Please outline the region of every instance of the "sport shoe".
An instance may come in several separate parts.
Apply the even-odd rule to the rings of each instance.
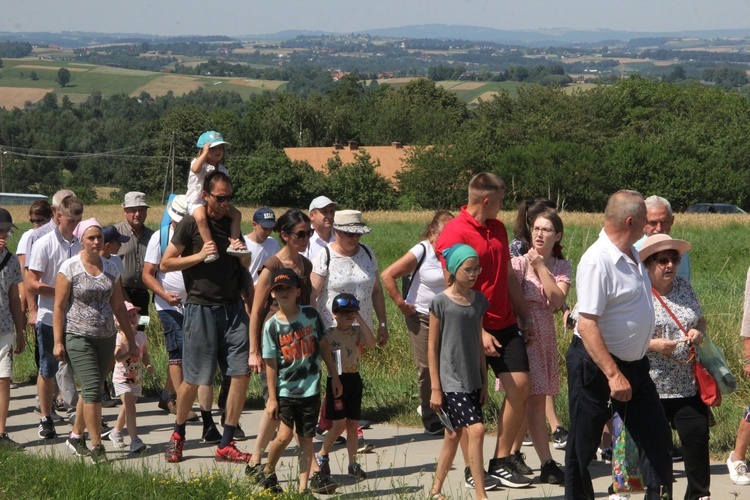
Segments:
[[[218,430],[214,423],[208,430],[204,432],[202,438],[202,442],[210,444],[216,444],[220,443],[222,438],[222,434]]]
[[[174,463],[179,462],[182,460],[184,444],[185,444],[185,438],[179,436],[178,432],[174,432],[171,436],[167,447],[165,451],[165,458],[167,462]]]
[[[316,426],[316,434],[315,438],[319,441],[323,442],[328,431],[322,429],[318,426]],[[334,441],[334,445],[342,445],[346,444],[346,439],[342,434]]]
[[[245,469],[245,474],[249,481],[253,484],[258,484],[264,476],[264,470],[265,466],[261,463],[255,464],[257,465],[248,464]]]
[[[258,466],[262,469],[257,474],[257,481],[258,485],[264,489],[269,491],[275,494],[282,493],[283,490],[278,483],[278,480],[275,472],[267,475],[264,471],[264,466]]]
[[[216,261],[219,257],[218,253],[214,253],[206,256],[204,260],[204,263],[210,263]]]
[[[742,486],[750,485],[750,478],[747,474],[747,467],[745,462],[741,460],[736,461],[732,459],[733,453],[731,451],[726,463],[728,468],[731,481],[737,485],[744,485]]]
[[[118,405],[118,400],[111,397],[109,391],[105,388],[102,392],[102,399],[101,404],[103,408],[112,408]]]
[[[672,461],[674,462],[678,462],[683,461],[683,452],[681,448],[674,448],[671,455],[672,457]]]
[[[315,455],[316,461],[320,470],[320,472],[326,475],[330,475],[331,473],[329,456]]]
[[[531,437],[527,434],[523,437],[522,446],[533,446],[533,443]]]
[[[329,476],[318,471],[313,474],[314,475],[310,478],[309,487],[312,492],[318,494],[329,494],[334,492],[339,485]]]
[[[485,491],[490,491],[495,489],[499,487],[499,481],[487,472],[485,470],[484,475],[484,487]],[[464,471],[465,483],[465,488],[474,488],[475,486],[474,480],[469,467],[465,467]]]
[[[50,417],[46,417],[41,419],[38,429],[38,434],[39,438],[44,439],[53,439],[56,437],[56,433],[54,423]]]
[[[358,436],[357,454],[371,453],[375,448],[375,446],[369,443],[365,440],[363,436]]]
[[[115,448],[119,449],[123,449],[127,446],[124,441],[124,438],[121,432],[117,432],[116,430],[112,430],[109,435],[108,438],[113,444]]]
[[[509,459],[512,464],[517,472],[524,475],[528,475],[533,474],[533,469],[528,466],[525,462],[526,455],[518,451],[516,453],[511,455]]]
[[[227,254],[241,259],[242,258],[248,257],[252,258],[252,252],[249,250],[236,249],[230,245],[227,249]]]
[[[231,441],[228,446],[216,448],[215,459],[218,462],[248,463],[252,457],[252,454],[247,452],[242,451],[237,448],[234,441]]]
[[[244,431],[241,427],[239,420],[235,428],[233,439],[236,441],[242,441],[247,439],[246,435]],[[225,419],[226,413],[222,413],[220,422],[223,428],[225,424]]]
[[[90,454],[91,463],[95,464],[104,463],[108,462],[108,460],[105,447],[100,442],[100,444],[92,448]]]
[[[518,473],[515,469],[510,457],[506,457],[502,458],[491,459],[488,472],[499,481],[503,485],[512,488],[523,488],[529,486],[532,480]]]
[[[553,443],[553,449],[564,449],[567,443],[568,431],[561,426],[557,426],[555,430],[552,435]]]
[[[50,415],[54,423],[55,422],[63,422],[65,419],[66,418],[60,415],[53,409],[52,409],[50,413],[52,413]]]
[[[66,441],[66,446],[72,454],[78,457],[83,457],[88,456],[90,452],[86,446],[86,442],[84,437],[78,438],[74,438],[69,435]]]
[[[600,451],[601,459],[604,463],[609,464],[612,462],[612,448],[608,448],[603,450],[602,449],[598,450]]]
[[[109,435],[113,430],[113,428],[108,425],[106,421],[102,419],[101,426],[101,433],[100,435],[102,439],[106,439]]]
[[[12,450],[23,451],[25,447],[17,443],[9,437],[7,433],[2,433],[0,436],[0,447],[6,449]]]
[[[565,478],[564,473],[560,468],[558,464],[553,460],[549,460],[543,464],[541,468],[540,481],[541,483],[556,484],[560,484],[564,483]]]
[[[146,450],[148,447],[139,437],[135,437],[137,438],[132,439],[130,445],[130,453],[140,453]]]
[[[348,465],[348,475],[355,478],[358,481],[362,481],[367,479],[367,474],[362,468],[360,464],[355,462],[355,463]]]
[[[442,423],[438,421],[430,424],[426,427],[424,432],[429,435],[433,435],[434,436],[439,435],[443,435],[445,429]]]
[[[358,426],[362,429],[368,429],[371,427],[371,423],[369,420],[363,419],[362,420],[358,420]]]

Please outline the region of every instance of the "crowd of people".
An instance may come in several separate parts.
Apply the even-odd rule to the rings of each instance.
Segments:
[[[381,272],[375,252],[359,239],[371,231],[357,210],[340,210],[326,195],[312,199],[307,212],[293,208],[278,216],[266,206],[253,213],[251,234],[240,234],[241,212],[231,205],[234,187],[223,161],[226,142],[213,130],[198,139],[199,153],[191,166],[188,194],[171,197],[158,231],[145,226],[149,208],[144,193],[128,192],[123,199],[124,222],[104,227],[94,218],[83,219],[84,205],[69,189],[57,192],[50,202],[35,202],[28,211],[33,228],[22,236],[15,255],[5,248],[15,226],[7,209],[0,214],[0,445],[19,447],[5,431],[14,355],[25,351],[24,327],[34,325],[40,439],[54,439],[60,411],[67,411],[73,427],[65,442],[71,453],[95,462],[108,460],[103,440],[136,454],[147,448],[137,432],[136,405],[146,373],[153,374],[144,327],[152,304],[162,327],[169,362],[159,407],[176,416],[165,454],[166,462],[182,461],[188,421],[202,419],[201,442],[216,444],[215,460],[243,464],[250,480],[271,491],[280,491],[275,467],[292,438],[298,440],[299,491],[334,492],[329,454],[336,442],[346,442],[349,475],[360,481],[367,478],[357,454],[370,450],[363,433],[361,361],[364,350],[387,346],[389,338],[384,289],[403,315],[414,357],[421,419],[426,434],[444,436],[430,496],[442,499],[443,484],[460,444],[466,484],[481,498],[497,487],[525,488],[533,481],[521,447],[530,443],[540,458],[540,482],[564,485],[566,498],[595,498],[588,467],[598,452],[611,457],[610,419],[617,411],[640,449],[647,498],[672,498],[673,428],[678,433],[687,479],[686,499],[710,498],[709,431],[713,415],[699,396],[693,368],[694,346],[702,344],[708,324],[691,281],[689,242],[669,236],[675,218],[667,199],[626,190],[612,194],[605,209],[603,230],[578,263],[575,279],[578,301],[572,316],[568,301],[574,267],[562,254],[563,220],[548,199],[527,200],[520,205],[511,243],[499,216],[506,187],[501,179],[490,173],[476,174],[468,185],[468,202],[457,215],[438,210],[415,245]],[[266,404],[251,454],[235,445],[245,434],[240,423],[250,374],[259,374]],[[569,429],[559,422],[553,399],[561,392],[555,316],[559,312],[575,326],[567,356]],[[734,484],[750,485],[744,458],[750,441],[750,410],[748,406],[727,464]],[[503,393],[494,452],[485,468],[483,411],[491,387]],[[745,351],[745,375],[750,377],[750,270],[742,329]],[[109,396],[120,397],[123,406],[113,428],[102,420],[102,402]],[[220,431],[213,419],[213,384],[217,371],[222,375]],[[566,451],[564,468],[553,460],[549,443]],[[313,438],[317,435],[323,440],[316,454]],[[201,415],[191,411],[197,396]]]

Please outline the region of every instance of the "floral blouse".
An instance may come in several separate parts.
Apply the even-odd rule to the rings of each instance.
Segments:
[[[671,355],[667,356],[651,351],[647,353],[650,363],[650,375],[655,383],[660,399],[693,397],[697,392],[692,362],[685,364],[690,357],[689,347],[686,342],[680,342]],[[674,279],[672,291],[662,298],[687,331],[697,326],[699,320],[703,315],[702,309],[695,291],[687,280],[679,276]],[[653,337],[679,341],[686,341],[686,336],[674,320],[657,299],[653,297],[656,325]]]

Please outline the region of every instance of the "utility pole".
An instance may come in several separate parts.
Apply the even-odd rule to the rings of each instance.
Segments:
[[[5,193],[4,178],[4,171],[3,162],[6,152],[3,147],[3,146],[0,145],[0,192]]]

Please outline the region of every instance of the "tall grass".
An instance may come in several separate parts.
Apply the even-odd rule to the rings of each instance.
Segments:
[[[722,406],[714,411],[717,424],[711,431],[711,448],[713,456],[723,455],[733,444],[739,419],[750,397],[750,381],[742,379],[742,345],[739,337],[745,279],[750,260],[747,255],[750,244],[750,218],[741,216],[691,215],[679,214],[671,236],[689,240],[693,245],[691,253],[693,284],[700,298],[708,324],[708,333],[717,344],[724,349],[729,366],[739,381],[739,390],[725,398]],[[406,328],[401,314],[390,300],[386,299],[390,338],[388,346],[366,352],[362,366],[362,373],[365,385],[363,412],[370,420],[418,426],[416,375]],[[405,253],[417,241],[424,226],[431,217],[430,212],[379,212],[365,214],[365,220],[374,230],[361,241],[373,248],[381,270]],[[576,264],[583,253],[598,237],[602,222],[602,214],[562,213],[566,228],[562,243],[566,257]],[[163,384],[167,358],[157,316],[153,314],[147,332],[156,373],[148,389],[153,396]],[[558,347],[560,354],[561,392],[556,401],[559,417],[564,424],[568,422],[566,382],[567,378],[564,357],[572,335],[563,329],[558,317]],[[33,351],[29,350],[16,358],[16,380],[32,380],[34,376]],[[122,216],[120,207],[87,207],[86,216],[96,216],[104,223],[118,222]],[[248,392],[248,408],[262,407],[261,389],[257,377],[252,377]],[[495,414],[503,395],[492,392],[491,401],[485,411],[490,432],[496,429]],[[27,219],[21,210],[13,208],[14,221]],[[160,218],[160,209],[152,209],[148,219],[155,221]],[[511,227],[514,214],[507,212],[500,215]],[[249,220],[254,209],[242,208],[245,221]],[[22,231],[18,231],[8,245],[13,249]],[[574,286],[567,303],[574,304],[577,298]],[[26,224],[17,224],[21,229],[30,227]]]

